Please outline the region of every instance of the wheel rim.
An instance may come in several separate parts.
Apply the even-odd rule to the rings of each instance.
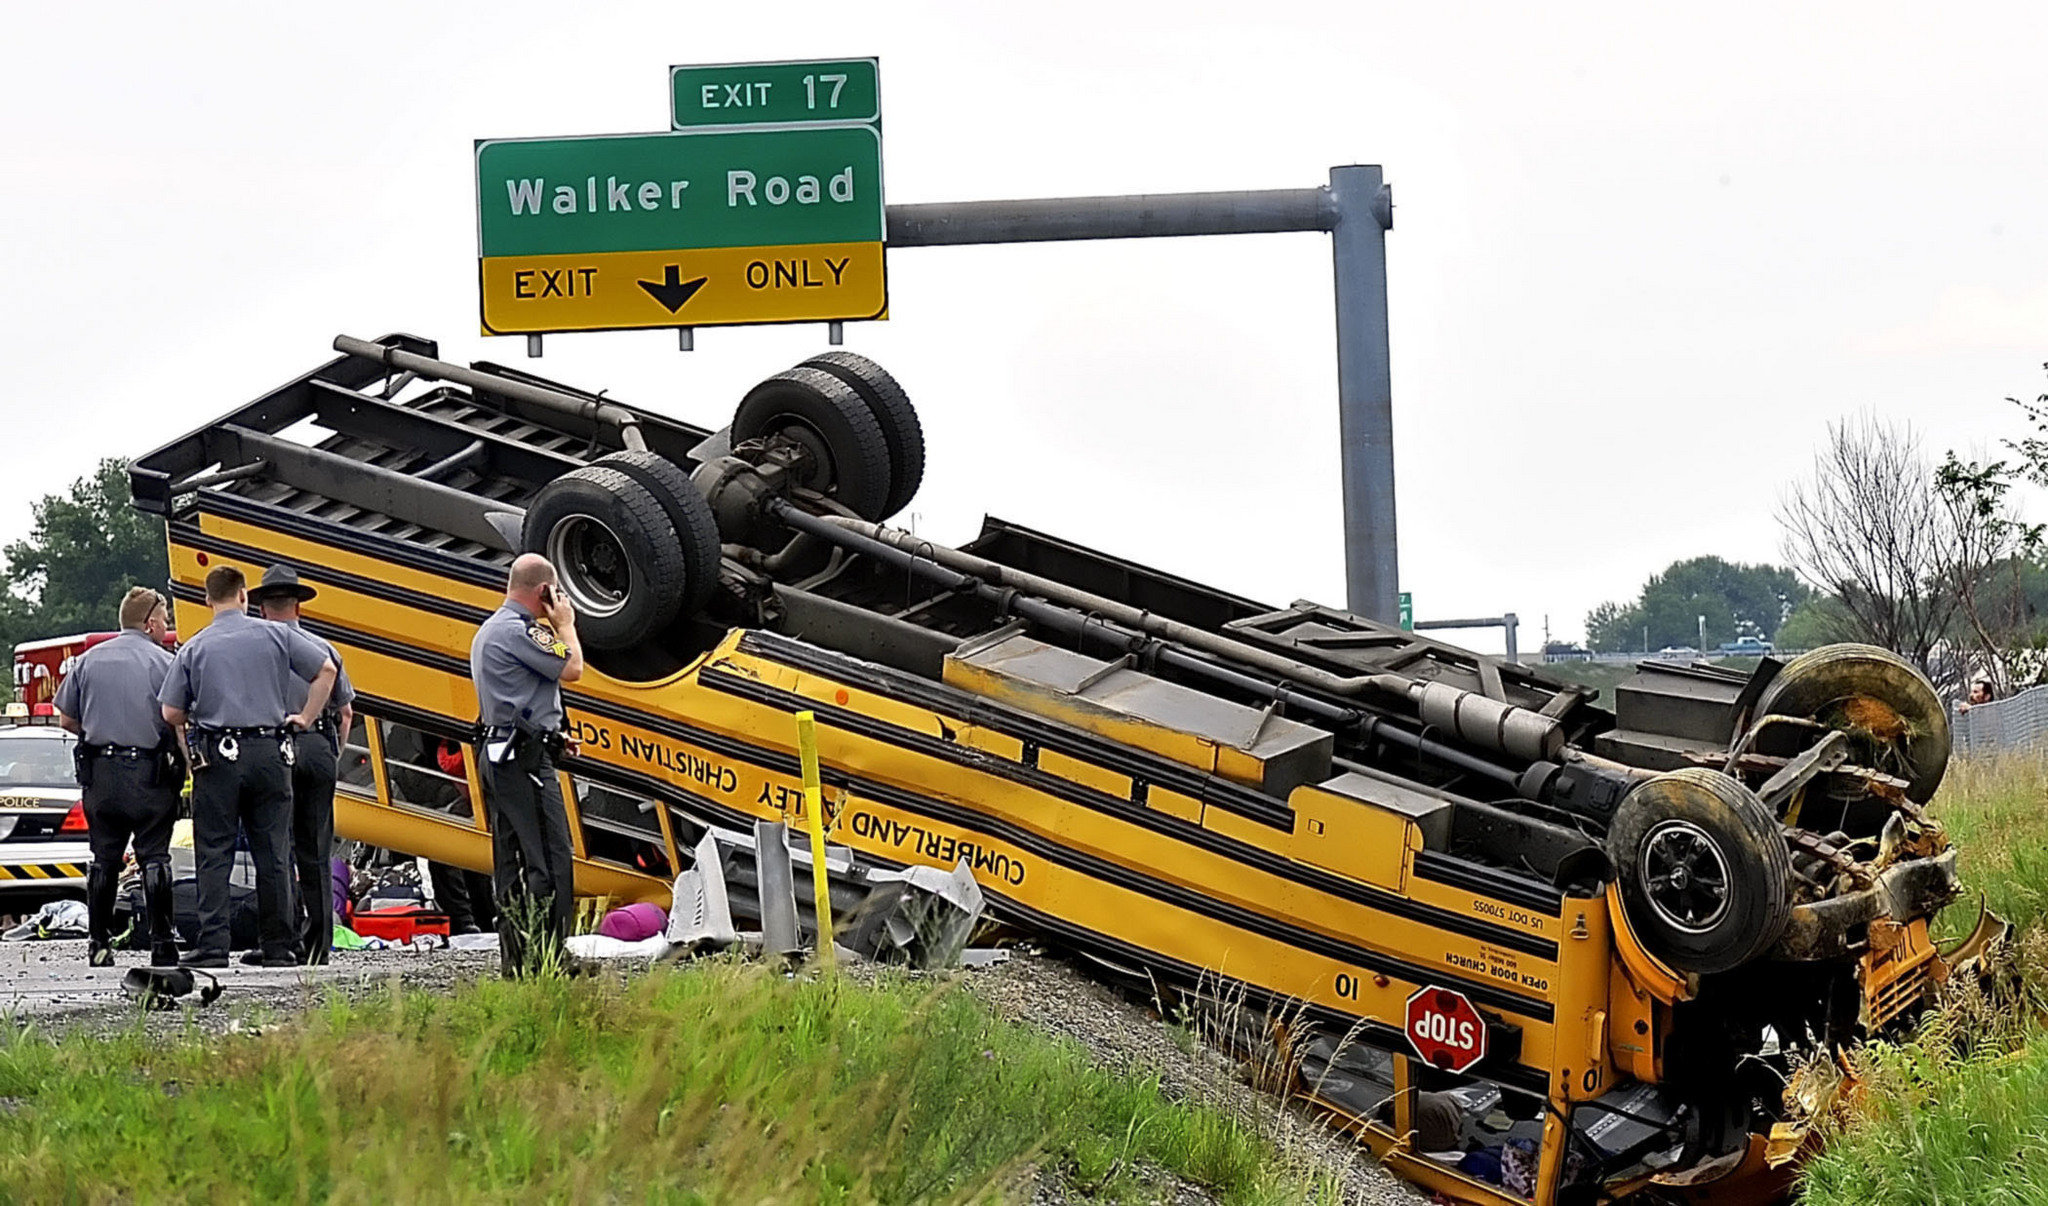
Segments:
[[[631,568],[621,540],[606,524],[590,516],[570,515],[555,523],[546,540],[546,554],[556,568],[561,586],[580,615],[609,618],[625,608],[631,585]]]
[[[1645,837],[1637,865],[1646,902],[1662,922],[1685,933],[1700,934],[1711,930],[1729,911],[1730,879],[1727,860],[1716,842],[1700,827],[1688,821],[1672,819],[1658,823]]]

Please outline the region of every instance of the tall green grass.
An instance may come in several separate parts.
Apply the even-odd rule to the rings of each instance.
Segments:
[[[619,982],[575,980],[482,981],[447,998],[394,988],[359,1003],[333,997],[303,1019],[253,1037],[151,1039],[139,1027],[110,1039],[23,1033],[0,1039],[0,1202],[149,1201],[889,1203],[1027,1200],[1027,1171],[1045,1167],[1083,1193],[1113,1199],[1145,1198],[1162,1168],[1233,1203],[1300,1202],[1332,1194],[1283,1161],[1250,1121],[1162,1097],[1156,1082],[1113,1075],[1092,1065],[1079,1047],[997,1018],[962,990],[901,982],[795,981],[737,964],[715,964]]]
[[[2048,997],[2048,760],[2014,758],[1953,763],[1933,807],[1959,846],[1961,871],[1969,894],[1941,918],[1937,931],[1958,938],[1975,923],[1977,894],[2016,927],[2013,939],[1996,957],[1992,977],[1953,979],[1912,1040],[1895,1046],[1872,1044],[1852,1056],[1860,1079],[1848,1124],[1828,1134],[1828,1146],[1804,1174],[1804,1201],[1811,1206],[2048,1206],[2048,1031],[2041,1026]]]
[[[2041,925],[2048,912],[2048,758],[2015,756],[1996,759],[1958,760],[1951,764],[1934,804],[1934,812],[1947,827],[1960,852],[1959,863],[1968,893],[1964,903],[1950,909],[1943,917],[1943,929],[1961,936],[1975,920],[1974,900],[1981,891],[1990,908],[2022,931]]]

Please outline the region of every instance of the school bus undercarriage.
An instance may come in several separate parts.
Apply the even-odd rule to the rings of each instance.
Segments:
[[[361,698],[336,816],[338,833],[481,871],[491,862],[468,737],[476,709],[466,652],[517,551],[547,552],[577,608],[594,670],[564,694],[583,753],[563,766],[580,892],[661,902],[705,829],[783,818],[799,799],[793,713],[816,714],[832,839],[870,865],[968,865],[997,915],[1197,1002],[1227,1001],[1300,1056],[1302,1092],[1411,1178],[1462,1202],[1603,1201],[1650,1187],[1703,1200],[1769,1200],[1804,1124],[1782,1092],[1791,1070],[1909,1017],[1949,966],[1928,940],[1928,919],[1958,893],[1954,850],[1924,810],[1949,754],[1945,712],[1917,671],[1880,650],[1842,645],[1753,672],[1644,664],[1611,710],[1534,671],[1308,602],[1274,608],[997,519],[956,549],[885,526],[922,476],[922,429],[896,381],[868,360],[834,352],[762,381],[716,431],[497,365],[447,365],[428,340],[336,340],[342,356],[134,463],[136,503],[166,519],[181,632],[201,626],[200,583],[210,565],[292,563],[319,591],[306,623],[341,649]],[[1420,1102],[1452,1103],[1456,1143],[1528,1165],[1519,1179],[1427,1151]]]

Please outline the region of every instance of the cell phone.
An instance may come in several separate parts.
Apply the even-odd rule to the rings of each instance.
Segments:
[[[553,584],[549,583],[541,585],[539,598],[544,608],[551,612],[556,605],[556,599]]]

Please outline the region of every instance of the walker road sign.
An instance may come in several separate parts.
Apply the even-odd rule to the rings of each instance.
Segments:
[[[633,135],[479,141],[476,147],[482,328],[486,334],[502,334],[880,318],[886,309],[880,134],[873,124],[813,125]]]
[[[838,122],[879,122],[878,63],[872,58],[850,60],[683,66],[671,67],[672,124],[676,130],[718,126]]]

